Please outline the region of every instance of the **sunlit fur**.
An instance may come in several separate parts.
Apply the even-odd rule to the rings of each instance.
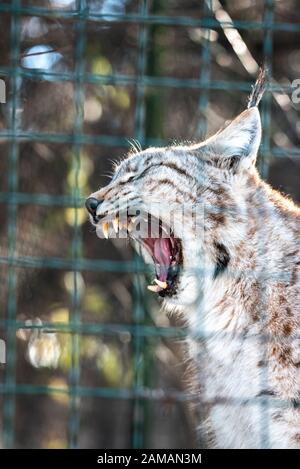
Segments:
[[[201,417],[199,424],[199,443],[218,448],[300,448],[300,413],[296,404],[300,391],[300,339],[299,332],[300,294],[299,209],[289,200],[273,190],[261,180],[255,167],[256,157],[261,137],[261,127],[258,109],[254,107],[245,111],[222,131],[199,145],[152,148],[131,155],[119,165],[109,185],[91,195],[103,201],[98,210],[99,215],[128,200],[133,204],[139,203],[146,211],[154,201],[160,202],[165,211],[165,218],[171,204],[198,204],[204,208],[204,217],[198,221],[201,235],[195,236],[193,224],[186,219],[182,238],[183,264],[176,295],[163,300],[163,309],[184,315],[189,328],[188,353],[194,365],[191,379]]]

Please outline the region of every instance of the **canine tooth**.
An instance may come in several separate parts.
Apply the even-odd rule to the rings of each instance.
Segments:
[[[108,238],[109,226],[108,222],[103,222],[102,225],[102,230],[104,235],[107,240]]]
[[[113,220],[112,222],[115,233],[117,234],[119,230],[119,218],[116,216]]]
[[[167,282],[160,281],[159,279],[155,278],[154,280],[155,282],[160,288],[165,289],[166,289],[168,285],[167,286]]]
[[[162,289],[157,285],[149,285],[147,286],[148,290],[149,290],[156,293],[160,292]]]

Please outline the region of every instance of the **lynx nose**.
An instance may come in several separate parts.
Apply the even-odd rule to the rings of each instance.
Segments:
[[[96,214],[96,211],[98,206],[101,202],[97,199],[93,197],[88,197],[90,198],[86,199],[85,205],[89,213],[95,218]]]

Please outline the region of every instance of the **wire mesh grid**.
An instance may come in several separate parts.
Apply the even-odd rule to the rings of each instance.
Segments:
[[[145,354],[149,353],[145,344],[146,338],[159,337],[178,339],[187,335],[183,327],[161,327],[149,323],[147,316],[147,299],[144,294],[143,272],[145,268],[138,258],[127,261],[83,258],[82,247],[82,227],[78,220],[78,215],[83,203],[83,196],[80,185],[81,149],[87,145],[128,148],[128,137],[106,134],[88,134],[83,131],[85,90],[85,85],[134,87],[135,95],[135,118],[133,135],[143,146],[166,143],[165,139],[147,134],[145,121],[147,112],[146,89],[150,87],[157,88],[185,90],[196,90],[198,94],[199,119],[197,125],[197,134],[202,137],[207,133],[206,111],[209,107],[210,93],[217,91],[249,92],[257,69],[253,69],[246,81],[214,79],[211,74],[211,35],[217,31],[262,32],[263,60],[267,65],[272,78],[273,32],[300,33],[300,23],[274,21],[275,2],[267,0],[263,3],[263,13],[260,21],[240,20],[216,17],[213,0],[205,2],[199,8],[199,17],[195,18],[181,15],[164,15],[160,2],[156,2],[157,9],[147,0],[139,0],[137,12],[99,12],[90,9],[87,0],[76,0],[72,8],[58,8],[27,3],[20,0],[13,0],[7,3],[0,3],[0,14],[8,14],[10,19],[10,63],[0,68],[1,77],[9,81],[9,126],[0,130],[0,141],[8,143],[7,190],[0,191],[0,202],[7,211],[7,252],[0,256],[0,264],[7,267],[7,305],[5,316],[1,320],[1,327],[5,333],[7,352],[4,381],[0,383],[0,393],[3,397],[3,446],[14,447],[15,403],[17,395],[67,394],[69,398],[68,427],[68,447],[74,448],[78,446],[81,398],[85,396],[118,399],[132,400],[133,406],[131,433],[131,445],[137,449],[145,446],[145,402],[153,400],[170,399],[181,401],[193,400],[194,396],[186,392],[161,390],[149,387],[145,380]],[[54,386],[19,383],[16,379],[16,331],[20,329],[58,331],[71,334],[71,358],[67,388],[63,389]],[[16,292],[18,269],[44,269],[72,272],[72,302],[70,320],[67,324],[51,322],[32,324],[18,318]],[[37,204],[46,207],[74,208],[75,219],[70,252],[67,258],[19,255],[16,249],[17,220],[20,206]],[[121,333],[130,333],[133,338],[134,374],[132,388],[88,387],[81,385],[81,371],[80,348],[82,334],[90,334],[114,336]],[[21,44],[21,21],[23,17],[47,18],[54,21],[69,20],[74,24],[75,46],[73,70],[56,71],[25,68],[20,64]],[[71,132],[46,132],[22,128],[19,114],[20,84],[21,79],[39,80],[54,83],[70,82],[74,84],[75,113]],[[80,279],[78,275],[83,272],[129,272],[134,275],[132,320],[131,324],[86,323],[82,317]],[[44,193],[25,193],[18,189],[18,172],[21,146],[23,142],[63,144],[72,147],[72,168],[74,176],[71,193],[60,195]],[[202,47],[199,53],[199,78],[176,78],[149,74],[149,55],[148,42],[154,28],[161,26],[181,27],[203,31]],[[86,31],[90,22],[109,25],[118,23],[131,24],[138,26],[138,44],[136,58],[136,73],[132,75],[113,73],[95,73],[86,70]],[[291,90],[288,85],[279,85],[272,81],[262,102],[263,141],[260,151],[260,170],[267,179],[271,155],[278,157],[299,157],[299,150],[275,147],[270,144],[270,116],[272,93]],[[267,441],[266,426],[262,423],[262,442]],[[262,398],[262,413],[266,405]]]

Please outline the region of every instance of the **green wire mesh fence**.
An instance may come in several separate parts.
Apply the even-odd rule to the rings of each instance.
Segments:
[[[187,2],[190,9],[186,14],[173,2],[142,0],[137,2],[123,1],[108,2],[80,0],[73,2],[46,2],[14,0],[0,3],[0,13],[7,26],[4,46],[9,50],[7,62],[1,63],[0,74],[7,86],[7,99],[4,124],[0,127],[0,141],[8,155],[5,175],[6,181],[1,188],[0,201],[6,233],[5,243],[0,252],[0,264],[5,274],[6,301],[1,304],[0,327],[6,342],[6,362],[1,371],[2,421],[3,447],[16,446],[15,432],[18,425],[18,410],[16,400],[18,396],[68,395],[67,446],[73,448],[80,446],[79,440],[82,402],[85,397],[113,400],[130,400],[131,406],[128,445],[141,448],[147,444],[146,434],[150,423],[148,403],[152,401],[181,402],[192,400],[193,396],[181,390],[167,389],[154,385],[149,378],[149,370],[153,365],[151,342],[152,338],[177,339],[185,336],[185,328],[161,325],[151,320],[149,300],[145,295],[143,275],[145,268],[138,258],[120,260],[115,258],[88,257],[84,255],[84,232],[90,228],[81,219],[84,196],[88,195],[82,188],[82,169],[86,162],[83,152],[87,147],[93,148],[93,159],[97,159],[98,148],[125,150],[131,145],[128,139],[136,139],[142,146],[166,144],[179,137],[175,132],[167,137],[162,131],[162,92],[174,90],[184,98],[191,91],[196,100],[197,117],[192,138],[203,138],[208,129],[210,101],[213,95],[222,100],[226,93],[242,96],[243,102],[253,83],[260,63],[266,63],[271,78],[269,87],[262,104],[263,140],[260,152],[260,169],[264,177],[268,179],[272,158],[299,158],[300,151],[294,148],[298,138],[292,133],[290,139],[293,145],[276,144],[271,131],[271,107],[273,102],[279,115],[287,111],[281,98],[290,95],[291,87],[287,80],[279,83],[272,79],[273,39],[275,34],[291,35],[294,39],[300,32],[300,24],[293,20],[279,21],[276,15],[276,1],[253,2],[260,8],[257,14],[241,19],[230,15],[226,3],[217,1]],[[20,381],[17,376],[18,331],[37,332],[70,334],[67,386]],[[50,320],[30,322],[18,313],[18,276],[25,271],[43,269],[72,273],[68,278],[70,294],[69,321]],[[132,338],[132,369],[131,386],[82,386],[82,337],[89,335]],[[135,277],[131,291],[133,297],[131,321],[125,324],[100,321],[86,322],[83,314],[82,272],[120,274],[129,273]],[[47,210],[53,208],[72,209],[72,231],[66,256],[44,255],[38,252],[22,253],[17,246],[18,224],[22,215],[21,209],[27,206],[40,206]],[[41,145],[65,146],[71,150],[70,171],[72,175],[70,188],[61,195],[53,191],[23,191],[18,187],[23,146],[29,143],[37,148]],[[74,106],[70,127],[65,131],[56,128],[54,132],[23,124],[21,108],[26,90],[22,83],[44,83],[55,86],[71,83],[73,87],[72,101]],[[133,96],[134,117],[131,134],[111,133],[109,127],[100,131],[86,132],[84,112],[88,87],[110,90],[113,95],[117,89],[129,89]],[[45,24],[71,28],[74,42],[74,60],[70,67],[31,66],[24,63],[30,41],[24,45],[25,25],[33,19],[31,26]],[[91,28],[109,30],[117,25],[136,32],[135,65],[133,73],[116,72],[102,57],[101,68],[90,67],[87,60],[92,53],[87,40]],[[192,51],[199,61],[191,77],[160,73],[164,44],[156,38],[163,37],[167,27],[176,34],[179,29],[189,33],[194,40]],[[64,53],[64,46],[56,46],[56,38],[52,37],[53,50],[34,50],[31,55]],[[223,49],[216,52],[225,73],[215,74],[216,48],[220,41]],[[232,56],[240,68],[235,76],[235,71],[226,74]],[[260,35],[252,51],[246,44],[255,33]],[[119,96],[125,109],[128,97],[126,93]],[[31,36],[32,44],[39,32]],[[243,110],[239,101],[235,109]],[[114,5],[104,10],[105,3]],[[113,43],[112,50],[118,48],[118,44]],[[229,108],[227,116],[233,115]]]

